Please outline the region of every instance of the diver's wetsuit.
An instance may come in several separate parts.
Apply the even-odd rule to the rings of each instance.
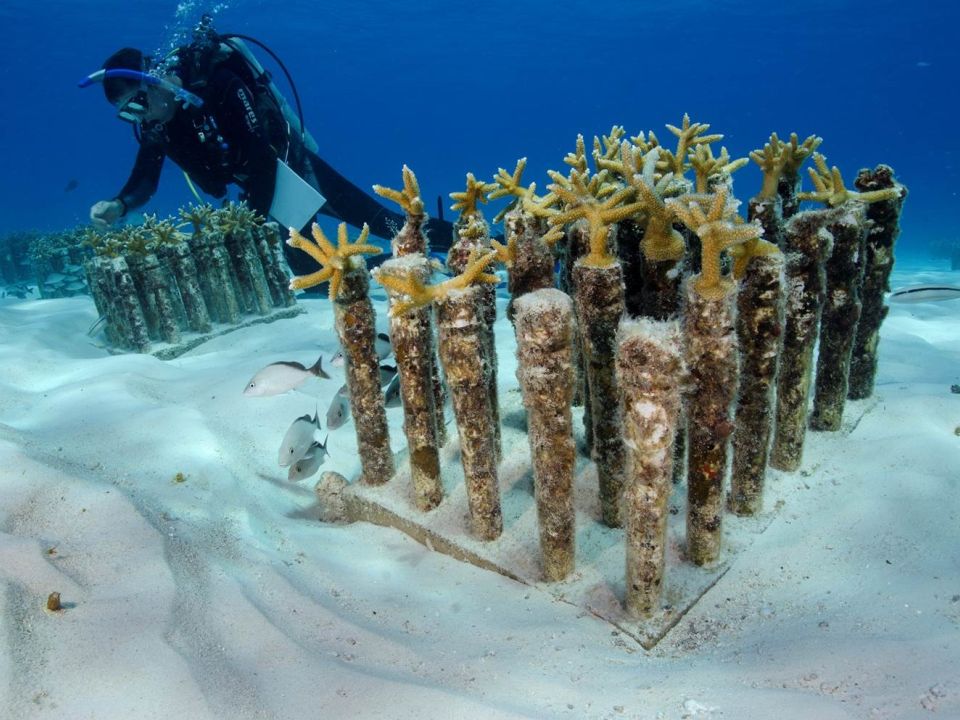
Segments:
[[[277,110],[271,128],[283,127],[285,131],[271,142],[263,118],[258,117],[252,91],[240,76],[220,65],[201,87],[184,83],[205,101],[203,107],[180,108],[168,123],[145,123],[141,126],[140,146],[131,175],[117,197],[127,210],[143,206],[156,191],[165,157],[169,157],[187,173],[195,184],[206,193],[215,197],[225,197],[228,184],[235,183],[243,190],[242,198],[257,212],[266,216],[273,198],[277,157],[284,153],[287,140],[286,124]],[[327,199],[320,212],[358,227],[367,222],[373,235],[388,239],[403,225],[404,216],[388,210],[305,147],[299,135],[291,133],[287,163]],[[443,220],[431,219],[427,227],[435,250],[449,248],[453,226]],[[303,253],[287,251],[287,259],[296,275],[316,270],[315,263]]]

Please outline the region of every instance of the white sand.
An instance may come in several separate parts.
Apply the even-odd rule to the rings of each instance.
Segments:
[[[960,380],[960,302],[893,307],[884,329],[876,397],[855,405],[863,419],[848,434],[810,434],[803,470],[774,480],[793,485],[785,507],[724,576],[654,650],[648,652],[608,624],[541,591],[431,552],[398,532],[362,524],[339,526],[317,523],[312,480],[291,486],[275,462],[279,441],[292,419],[314,409],[314,398],[300,393],[271,398],[243,398],[240,390],[257,369],[277,359],[309,361],[336,348],[327,302],[307,301],[307,316],[234,332],[170,363],[139,355],[111,356],[91,345],[83,333],[96,318],[90,300],[0,300],[0,609],[0,717],[14,719],[217,718],[660,718],[792,719],[960,717],[960,437],[960,398],[948,389]],[[357,470],[352,423],[331,433],[329,468],[351,477]],[[893,284],[957,281],[956,274],[899,270]],[[340,381],[314,385],[322,415]],[[52,615],[43,609],[49,592],[60,591],[66,610]],[[513,359],[500,356],[501,383],[515,385]],[[390,410],[395,450],[402,445],[400,410]]]

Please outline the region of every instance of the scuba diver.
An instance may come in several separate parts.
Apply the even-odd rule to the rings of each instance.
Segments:
[[[194,31],[192,43],[173,52],[157,67],[141,51],[126,47],[109,56],[101,69],[80,82],[82,88],[101,81],[107,100],[117,108],[117,117],[132,124],[140,146],[129,178],[115,198],[94,203],[89,214],[92,222],[102,229],[122,219],[128,211],[143,206],[156,191],[165,157],[171,158],[186,173],[188,182],[216,198],[226,197],[228,185],[235,184],[242,190],[241,199],[261,215],[273,217],[284,226],[307,230],[317,211],[360,228],[366,222],[374,235],[388,239],[404,224],[405,216],[389,210],[334,169],[317,154],[317,144],[304,127],[299,97],[287,70],[269,48],[251,37],[215,32],[210,17],[205,15]],[[296,114],[243,40],[257,44],[272,56],[286,75],[296,102]],[[453,226],[441,218],[427,220],[426,229],[439,250],[450,247]],[[295,275],[312,272],[316,267],[303,252],[285,253]]]

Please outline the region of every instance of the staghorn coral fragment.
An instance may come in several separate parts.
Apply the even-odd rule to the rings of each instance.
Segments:
[[[720,155],[715,157],[709,144],[704,143],[697,145],[689,151],[688,156],[689,163],[695,174],[695,187],[697,193],[704,193],[709,191],[709,179],[714,178],[728,178],[734,172],[749,163],[749,158],[742,158],[731,160],[726,147],[721,147]]]
[[[472,173],[467,173],[465,191],[450,193],[450,197],[456,202],[450,206],[451,210],[459,211],[463,217],[478,213],[478,203],[487,204],[487,193],[496,190],[496,184],[478,181]]]
[[[670,169],[677,176],[682,176],[687,168],[687,158],[690,148],[697,145],[715,142],[723,139],[723,134],[703,135],[711,126],[703,123],[691,123],[689,115],[685,112],[680,128],[667,123],[666,128],[678,138],[676,151],[672,153],[668,150],[664,150],[664,158],[668,161]]]
[[[293,228],[289,229],[290,235],[287,244],[305,252],[321,265],[321,269],[308,275],[294,277],[290,283],[290,290],[310,288],[329,280],[330,284],[329,294],[331,301],[336,300],[344,275],[348,268],[348,259],[355,256],[370,255],[379,255],[383,250],[378,246],[366,243],[369,233],[369,226],[365,223],[355,243],[351,244],[348,239],[346,222],[338,225],[338,243],[335,248],[315,222],[312,226],[313,243]]]
[[[786,144],[780,141],[775,131],[763,148],[750,152],[749,156],[760,168],[763,174],[762,186],[758,198],[764,200],[771,199],[777,196],[779,184],[787,163],[791,157]],[[796,141],[796,134],[791,137]]]
[[[727,202],[727,188],[720,188],[713,196],[686,196],[680,199],[667,201],[681,221],[698,235],[701,242],[701,272],[693,278],[693,288],[705,297],[718,299],[729,293],[735,284],[721,273],[721,254],[734,246],[758,238],[763,230],[757,223],[734,223],[735,212]],[[701,205],[709,203],[709,210],[705,213]]]
[[[822,202],[831,207],[836,207],[850,200],[868,203],[895,199],[898,195],[898,191],[894,188],[886,188],[861,192],[847,190],[837,165],[831,168],[827,166],[825,156],[819,153],[814,153],[813,157],[817,168],[809,168],[809,173],[815,188],[814,192],[798,193],[798,199]]]
[[[799,196],[801,181],[799,170],[803,163],[809,158],[822,142],[822,138],[814,135],[808,136],[801,144],[796,133],[791,133],[789,141],[784,144],[785,164],[778,185],[777,191],[781,198],[784,219],[788,219],[798,212],[800,203]]]
[[[429,250],[428,241],[424,231],[426,216],[418,182],[414,173],[408,166],[404,164],[402,171],[404,188],[401,192],[379,185],[373,185],[374,192],[382,197],[392,200],[398,203],[405,212],[405,221],[403,227],[391,238],[391,246],[394,257],[398,257],[419,253],[427,255]]]
[[[405,278],[397,278],[375,271],[374,276],[379,283],[388,289],[408,298],[392,305],[389,312],[391,317],[397,316],[440,300],[447,296],[452,291],[465,289],[472,285],[475,281],[494,284],[500,283],[496,275],[482,272],[497,256],[497,252],[493,251],[477,258],[476,252],[471,253],[466,269],[459,275],[434,285],[427,284],[413,276]]]
[[[399,191],[377,184],[373,185],[373,190],[377,195],[396,202],[408,216],[424,215],[424,205],[416,176],[405,163],[402,168],[403,190]]]
[[[634,214],[643,209],[643,205],[638,202],[622,204],[636,193],[632,186],[617,189],[614,185],[601,183],[596,175],[587,183],[584,175],[574,169],[567,178],[552,170],[550,175],[554,182],[549,188],[565,205],[565,209],[548,217],[548,222],[555,229],[581,218],[586,220],[590,229],[590,251],[583,261],[598,267],[610,266],[616,260],[610,251],[608,237],[611,225]]]

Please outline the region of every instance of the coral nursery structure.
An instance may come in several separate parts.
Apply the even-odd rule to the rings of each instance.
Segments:
[[[184,226],[193,232],[185,233],[172,221],[148,217],[144,224],[100,233],[89,230],[84,240],[94,256],[85,263],[91,294],[106,325],[105,331],[108,342],[117,349],[153,352],[164,358],[176,356],[214,334],[250,321],[274,319],[298,312],[281,260],[278,227],[259,218],[242,203],[215,210],[208,206],[194,206],[180,211]]]
[[[390,245],[394,256],[373,273],[387,291],[407,437],[406,462],[391,466],[381,442],[377,474],[372,473],[364,432],[383,438],[383,398],[374,380],[373,321],[363,282],[363,237],[354,245],[297,237],[290,242],[314,255],[322,268],[294,285],[330,280],[348,366],[363,365],[370,378],[351,380],[351,395],[364,398],[356,410],[363,469],[360,483],[325,482],[317,493],[345,517],[395,525],[432,547],[551,591],[624,628],[646,646],[652,645],[724,573],[730,554],[742,549],[744,528],[761,528],[783,486],[768,481],[768,466],[792,471],[801,465],[810,391],[818,388],[812,424],[836,426],[845,396],[863,276],[882,286],[903,192],[884,169],[862,172],[854,194],[816,152],[821,138],[780,140],[776,134],[750,156],[764,175],[743,219],[735,193],[734,172],[749,162],[710,148],[722,137],[686,117],[670,129],[677,146],[667,149],[652,132],[631,137],[619,126],[589,145],[581,135],[566,158],[567,172],[550,171],[546,195],[521,184],[525,158],[487,183],[468,173],[465,190],[451,194],[460,213],[446,265],[455,276],[435,283],[417,178],[404,166],[402,190],[376,186],[374,191],[398,203],[408,218]],[[518,392],[500,393],[495,378],[499,348],[494,341],[496,262],[508,271],[508,313],[516,343]],[[444,447],[442,397],[434,388],[443,374],[458,432]],[[493,222],[503,222],[503,241],[495,239],[479,207],[491,200],[508,201]],[[811,193],[799,192],[800,168],[812,157]],[[868,228],[877,228],[873,267],[863,250]],[[798,211],[802,201],[824,202],[827,210]],[[347,303],[360,303],[364,311],[348,322]],[[348,327],[364,338],[362,349],[344,334]],[[875,349],[875,327],[870,327],[862,346]],[[583,424],[577,423],[576,396],[583,401]],[[343,297],[354,274],[357,293]]]

